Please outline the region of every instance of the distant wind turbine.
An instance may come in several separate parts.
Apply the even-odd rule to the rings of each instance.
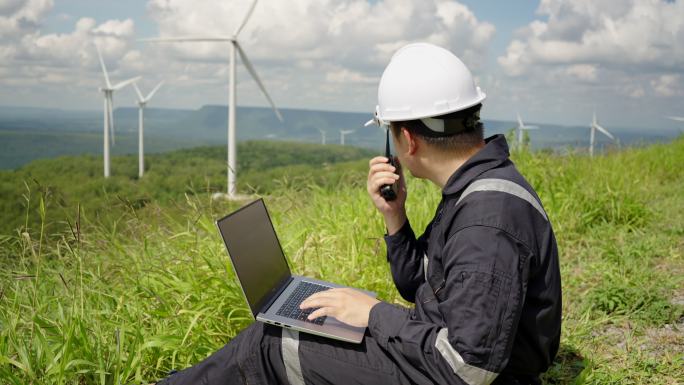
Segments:
[[[340,130],[340,142],[343,147],[345,144],[345,136],[354,132],[356,130]]]
[[[144,140],[143,142],[144,134],[143,122],[144,120],[144,109],[147,103],[162,85],[165,82],[161,81],[147,96],[148,97],[143,97],[142,93],[136,83],[133,84],[138,97],[139,115],[139,125],[138,129],[139,143],[139,178],[142,178],[144,171]]]
[[[238,35],[245,25],[250,17],[258,0],[254,0],[242,22],[234,32],[232,36],[202,36],[180,37],[141,39],[141,41],[154,42],[230,42],[229,99],[228,124],[228,129],[227,148],[228,146],[227,194],[229,199],[233,199],[237,198],[236,185],[236,169],[237,157],[236,134],[235,124],[236,120],[236,50],[239,55],[244,65],[252,77],[256,82],[273,109],[278,119],[282,122],[283,118],[265,88],[252,65],[241,46],[237,40]]]
[[[595,111],[594,111],[591,125],[590,140],[590,156],[593,157],[594,152],[595,138],[595,134],[596,130],[598,130],[605,135],[611,139],[616,140],[614,136],[604,128],[598,124]]]
[[[326,131],[322,129],[319,128],[318,131],[320,132],[321,136],[321,144],[324,145],[326,144]]]
[[[522,150],[523,142],[523,130],[530,130],[537,129],[540,127],[533,125],[524,125],[522,121],[521,117],[519,113],[517,113],[517,119],[518,123],[517,130],[517,145],[519,150]]]
[[[99,88],[104,94],[104,141],[103,145],[104,163],[104,177],[107,178],[110,176],[110,145],[109,140],[111,134],[112,146],[114,143],[113,105],[113,92],[119,90],[128,85],[135,82],[140,79],[140,76],[129,79],[113,85],[111,84],[108,73],[101,54],[99,47],[95,44],[99,60],[104,76],[105,82],[105,86]]]

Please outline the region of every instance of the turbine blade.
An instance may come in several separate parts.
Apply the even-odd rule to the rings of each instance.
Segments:
[[[141,79],[141,76],[137,76],[137,77],[132,78],[121,82],[111,87],[113,90],[119,90],[127,85],[135,82]]]
[[[242,22],[239,26],[235,31],[233,35],[236,38],[246,24],[252,13],[256,5],[257,1],[258,0],[254,0],[249,8],[247,13]]]
[[[141,103],[144,102],[144,99],[140,90],[136,83],[134,81],[133,85],[136,93],[137,93],[139,102]]]
[[[243,63],[252,76],[267,99],[279,120],[283,123],[283,119],[279,111],[275,105],[258,76],[254,68],[241,47],[236,40],[234,43],[237,49]]]
[[[367,127],[376,123],[376,120],[374,119],[372,119],[368,121],[364,124],[364,127]]]
[[[597,124],[593,125],[601,132],[605,135],[612,139],[613,140],[615,140],[615,137],[604,128],[601,126]]]
[[[233,37],[213,35],[214,36],[195,36],[173,37],[162,37],[150,38],[138,39],[138,41],[143,42],[163,43],[184,42],[225,42],[234,41]]]
[[[528,130],[539,129],[539,127],[535,125],[528,125],[520,127],[525,130]]]
[[[105,81],[107,88],[111,88],[111,84],[108,75],[106,67],[102,57],[101,52],[98,45],[94,44],[95,45],[99,60],[104,75]]]
[[[684,117],[672,116],[668,116],[668,119],[675,121],[677,121],[684,122]]]
[[[164,83],[163,79],[161,82],[157,84],[157,85],[148,95],[144,100],[145,102],[149,101],[152,97]],[[134,84],[135,86],[135,83]]]

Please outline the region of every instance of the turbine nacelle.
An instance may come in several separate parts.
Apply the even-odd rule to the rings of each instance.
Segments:
[[[113,111],[113,92],[119,90],[130,84],[137,82],[141,78],[140,76],[128,79],[113,85],[110,80],[108,72],[98,45],[94,43],[97,53],[99,62],[104,76],[105,84],[103,87],[99,87],[99,91],[103,92],[104,96],[104,141],[103,145],[104,165],[104,174],[105,178],[109,177],[110,171],[110,162],[109,155],[110,145],[109,140],[111,135],[111,144],[114,145],[115,141],[113,120],[114,116]]]
[[[597,123],[598,121],[596,116],[596,112],[594,110],[592,120],[590,127],[590,156],[592,156],[593,158],[595,139],[595,133],[597,130],[614,141],[617,139],[607,130]]]
[[[231,36],[220,35],[198,36],[172,37],[163,37],[142,39],[139,41],[164,43],[173,42],[215,42],[230,43],[230,59],[228,133],[227,144],[228,149],[227,170],[227,189],[228,197],[232,199],[237,198],[236,189],[236,172],[237,160],[236,131],[235,129],[236,121],[235,117],[236,113],[236,84],[235,80],[236,70],[236,54],[239,55],[242,62],[268,101],[278,119],[282,122],[283,118],[267,91],[256,72],[253,66],[237,39],[238,35],[244,27],[254,10],[257,0],[253,0],[245,16],[234,32]]]

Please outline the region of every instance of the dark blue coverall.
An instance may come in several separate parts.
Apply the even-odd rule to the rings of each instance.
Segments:
[[[416,305],[410,309],[381,302],[372,308],[365,338],[361,344],[350,344],[255,322],[223,348],[205,360],[164,380],[162,384],[459,384],[537,384],[541,373],[549,367],[559,348],[561,320],[561,287],[557,246],[550,222],[535,192],[510,161],[505,137],[498,135],[486,139],[485,146],[454,173],[443,188],[442,197],[434,218],[417,240],[408,220],[397,234],[385,237],[393,279],[402,297]]]

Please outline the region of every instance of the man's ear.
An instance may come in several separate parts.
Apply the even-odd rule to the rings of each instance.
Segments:
[[[404,128],[402,128],[401,132],[408,145],[408,149],[407,153],[410,155],[414,155],[416,152],[418,148],[418,141],[416,140],[416,136]]]

